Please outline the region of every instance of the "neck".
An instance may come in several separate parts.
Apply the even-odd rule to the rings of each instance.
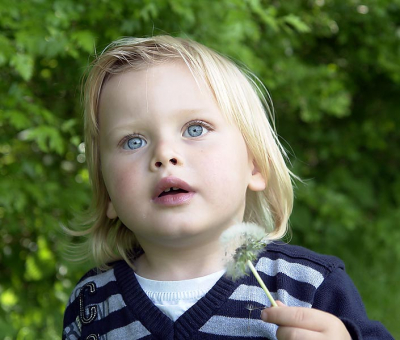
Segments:
[[[145,253],[135,261],[135,265],[137,274],[146,278],[154,280],[167,281],[175,281],[191,279],[208,275],[216,272],[224,268],[224,251],[221,247],[218,239],[212,242],[189,247],[170,247],[141,243],[142,247]]]

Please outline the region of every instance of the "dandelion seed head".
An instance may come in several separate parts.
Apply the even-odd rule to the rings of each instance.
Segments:
[[[220,240],[221,245],[224,247],[226,257],[225,260],[225,264],[227,271],[226,275],[232,279],[236,280],[245,275],[247,275],[248,269],[247,261],[249,260],[252,262],[257,259],[259,254],[269,242],[267,232],[261,227],[252,223],[240,223],[229,228],[221,235]]]

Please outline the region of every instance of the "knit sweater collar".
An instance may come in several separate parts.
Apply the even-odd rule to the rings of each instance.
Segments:
[[[124,261],[120,261],[114,266],[115,276],[123,298],[128,308],[150,333],[157,337],[165,339],[187,339],[201,328],[203,324],[209,320],[229,297],[238,285],[223,276],[207,294],[188,310],[175,322],[170,319],[155,306],[142,289],[135,276],[133,271]]]

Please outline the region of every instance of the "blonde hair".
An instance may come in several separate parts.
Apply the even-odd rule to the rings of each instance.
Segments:
[[[84,224],[89,227],[85,230],[73,234],[87,237],[87,251],[99,267],[106,268],[108,263],[122,258],[131,264],[130,259],[135,251],[140,248],[133,232],[124,226],[119,219],[110,220],[106,215],[109,198],[101,173],[99,150],[98,106],[102,88],[110,77],[128,70],[139,70],[152,64],[183,60],[189,68],[197,81],[200,79],[206,83],[212,91],[221,110],[228,120],[238,126],[259,170],[268,183],[263,192],[247,192],[244,222],[251,222],[266,227],[271,239],[279,239],[286,233],[293,202],[293,189],[291,179],[292,175],[285,163],[286,153],[279,142],[273,126],[273,110],[267,93],[264,87],[252,73],[238,67],[233,61],[194,41],[170,36],[156,36],[148,38],[126,38],[113,42],[94,61],[87,75],[84,90],[86,156],[93,193],[93,200]]]

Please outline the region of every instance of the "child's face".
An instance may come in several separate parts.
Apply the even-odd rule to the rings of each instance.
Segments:
[[[237,127],[228,123],[220,111],[210,90],[200,79],[198,85],[184,62],[152,66],[142,71],[131,71],[112,77],[105,85],[102,91],[99,108],[101,169],[110,198],[107,214],[109,218],[118,217],[135,235],[142,246],[146,243],[182,246],[193,244],[194,240],[212,240],[233,223],[242,222],[247,190],[264,190],[265,181],[255,167],[242,136]],[[161,193],[173,187],[183,190]]]

